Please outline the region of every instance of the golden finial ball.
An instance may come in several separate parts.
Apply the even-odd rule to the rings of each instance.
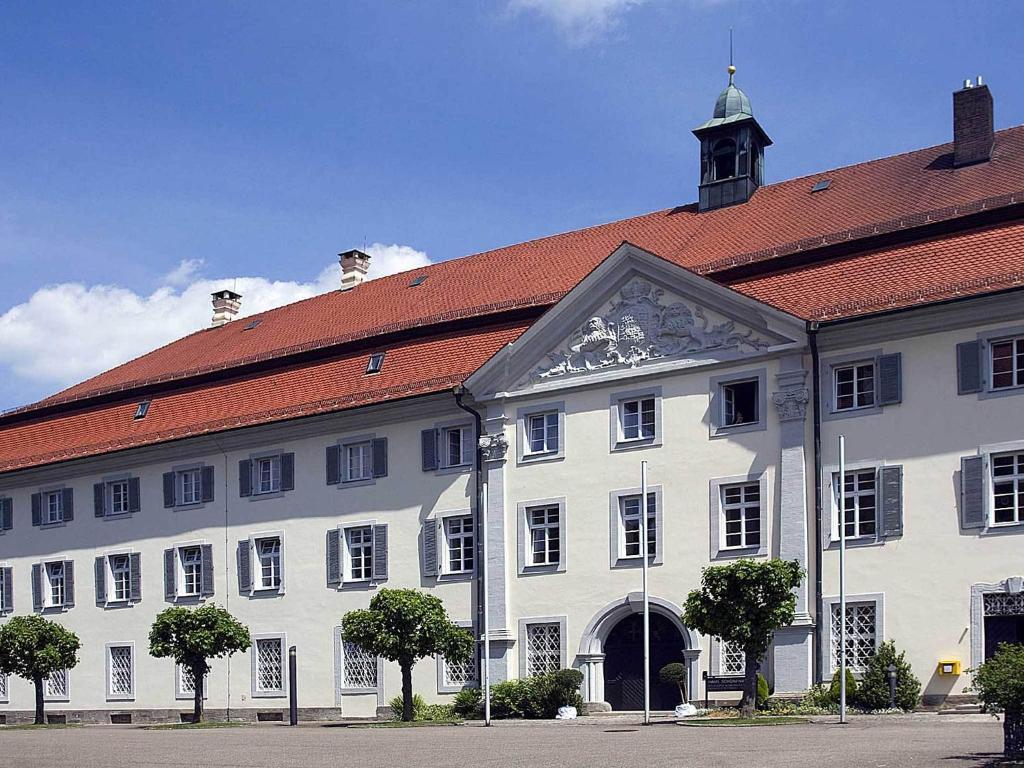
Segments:
[[[728,70],[727,70],[730,75],[734,75],[736,71],[736,67],[731,64],[728,66]]]

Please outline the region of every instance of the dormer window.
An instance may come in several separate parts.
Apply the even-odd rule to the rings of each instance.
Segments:
[[[713,164],[714,180],[722,180],[736,176],[736,143],[731,139],[727,138],[719,140],[714,146],[713,153]]]

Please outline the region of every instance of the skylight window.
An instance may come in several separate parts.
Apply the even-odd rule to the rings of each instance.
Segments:
[[[370,355],[366,369],[366,374],[375,374],[381,371],[385,355],[385,353],[375,353]]]
[[[138,403],[136,411],[133,417],[134,420],[139,420],[145,418],[148,413],[151,403],[149,400]]]
[[[409,287],[416,287],[424,283],[428,276],[426,275],[419,275],[412,280]]]
[[[815,183],[812,188],[810,193],[815,193],[819,192],[824,191],[830,188],[831,184],[831,179],[822,179]]]
[[[252,330],[258,327],[262,323],[262,319],[254,319],[243,328],[244,331]]]

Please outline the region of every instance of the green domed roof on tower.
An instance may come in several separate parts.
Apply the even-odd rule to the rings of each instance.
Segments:
[[[746,94],[734,84],[733,79],[736,69],[732,64],[728,67],[729,75],[729,82],[726,88],[721,92],[716,101],[712,119],[699,126],[696,130],[717,126],[753,117],[752,107]]]

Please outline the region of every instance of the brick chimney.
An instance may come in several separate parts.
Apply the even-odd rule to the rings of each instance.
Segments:
[[[223,325],[234,319],[237,315],[240,309],[242,296],[234,291],[225,289],[212,293],[212,304],[213,308],[212,327],[218,327]]]
[[[987,85],[983,84],[981,76],[978,76],[976,85],[969,80],[964,80],[964,87],[953,94],[954,167],[958,167],[986,161],[990,159],[994,138],[993,99]]]
[[[342,272],[341,287],[342,291],[350,290],[364,281],[368,272],[371,256],[357,249],[353,249],[339,254],[339,260]]]

